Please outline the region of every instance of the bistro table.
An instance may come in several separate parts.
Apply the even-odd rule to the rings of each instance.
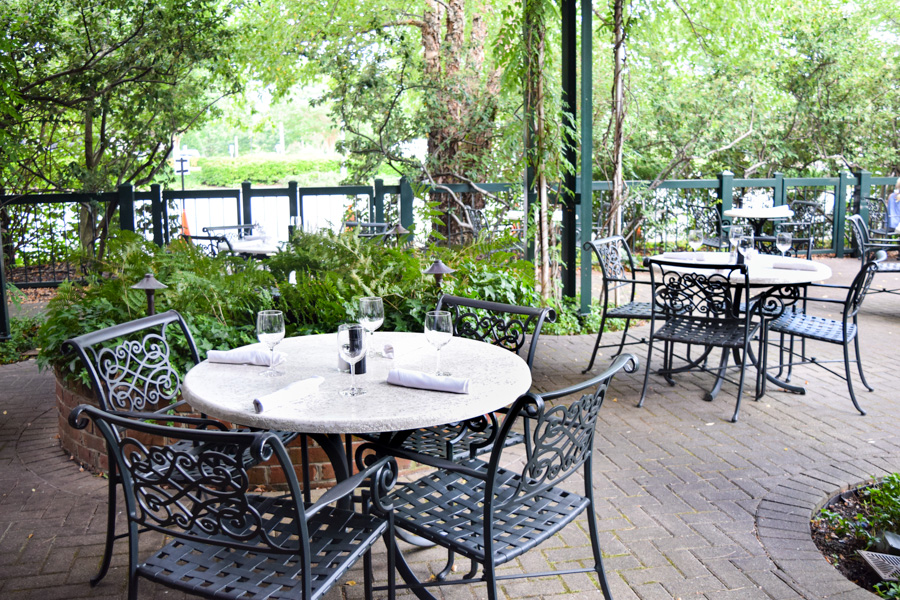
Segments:
[[[803,259],[773,255],[756,254],[747,262],[749,286],[761,292],[756,296],[751,296],[752,290],[739,290],[734,306],[740,306],[740,294],[744,293],[753,300],[764,302],[773,302],[783,310],[785,306],[796,302],[802,298],[801,290],[808,284],[829,279],[832,274],[831,269],[824,263]],[[651,258],[673,262],[682,262],[683,266],[670,268],[683,272],[690,272],[709,264],[728,264],[730,260],[729,253],[713,252],[667,252]],[[788,391],[801,394],[805,393],[805,388],[789,384],[766,372],[766,379]],[[707,399],[711,400],[718,393],[723,381],[721,375],[713,388],[708,394]],[[700,360],[691,362],[688,368],[699,364]],[[755,365],[758,359],[751,354],[749,356]],[[766,318],[777,318],[779,312],[767,316]]]
[[[723,216],[731,218],[740,218],[748,220],[751,224],[755,236],[759,236],[762,232],[762,228],[767,220],[775,220],[789,218],[793,217],[794,213],[788,206],[784,205],[775,207],[733,208],[723,212]]]
[[[367,373],[356,376],[356,385],[365,389],[365,394],[353,397],[342,396],[339,391],[350,386],[350,374],[339,371],[336,334],[326,334],[286,338],[275,349],[286,354],[287,360],[277,367],[286,374],[279,377],[260,377],[264,367],[203,362],[189,370],[182,387],[183,394],[193,408],[220,419],[252,427],[301,432],[312,436],[329,456],[338,481],[350,476],[349,460],[340,441],[343,434],[366,434],[402,431],[476,418],[511,404],[531,387],[531,373],[525,361],[511,351],[483,342],[455,337],[441,351],[441,365],[457,377],[470,379],[468,395],[399,387],[386,383],[387,372],[394,367],[433,372],[437,353],[421,333],[375,332],[376,345],[393,344],[395,358],[367,357]],[[325,379],[316,392],[298,397],[296,401],[270,407],[258,414],[254,411],[253,400],[311,376],[320,376]]]

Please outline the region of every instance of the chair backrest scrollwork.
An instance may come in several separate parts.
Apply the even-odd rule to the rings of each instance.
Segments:
[[[733,321],[744,320],[735,309],[734,286],[743,286],[743,290],[749,289],[748,267],[744,265],[724,264],[692,264],[688,270],[684,263],[664,260],[648,259],[645,263],[650,267],[653,295],[653,311],[665,318],[676,317],[683,319],[714,320],[726,320]]]
[[[174,363],[175,345],[187,346],[186,351],[194,365],[200,361],[193,337],[180,314],[173,310],[162,313],[106,328],[67,340],[62,345],[63,352],[79,355],[88,373],[93,391],[101,409],[108,411],[130,411],[155,412],[172,408],[181,391],[181,376]]]
[[[436,309],[450,311],[455,334],[460,337],[482,341],[504,348],[518,354],[528,342],[528,350],[524,357],[528,366],[532,367],[540,332],[545,321],[554,321],[556,316],[552,308],[534,308],[466,298],[445,294],[438,301]]]

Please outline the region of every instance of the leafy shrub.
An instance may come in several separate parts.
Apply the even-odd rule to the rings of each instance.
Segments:
[[[882,481],[856,491],[861,501],[860,510],[849,518],[827,508],[820,510],[819,518],[828,523],[834,534],[841,538],[852,537],[864,543],[869,547],[880,543],[883,531],[899,532],[900,528],[900,474],[896,473],[886,476]]]
[[[35,338],[43,320],[42,316],[22,316],[10,318],[10,338],[0,343],[0,364],[10,364],[24,360],[24,353],[35,348],[36,344]],[[10,295],[15,304],[15,288],[10,286]]]
[[[199,165],[202,169],[199,175],[202,183],[211,186],[228,187],[247,181],[257,184],[273,184],[293,176],[317,172],[339,172],[341,166],[338,160],[269,159],[241,158],[237,159],[227,158],[205,158],[199,160]]]

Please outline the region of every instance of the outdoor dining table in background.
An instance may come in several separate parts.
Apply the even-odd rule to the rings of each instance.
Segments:
[[[741,292],[752,301],[773,303],[772,313],[766,318],[775,318],[786,307],[799,301],[802,297],[802,289],[808,284],[829,279],[832,274],[831,269],[824,263],[810,260],[772,255],[757,254],[747,262],[749,285],[751,289]],[[668,261],[684,262],[684,266],[678,269],[683,272],[691,272],[691,267],[699,267],[705,264],[724,263],[728,253],[708,252],[667,252],[652,258]],[[774,384],[786,390],[796,393],[805,393],[805,388],[792,385],[778,379],[767,372],[765,377]],[[721,385],[721,378],[710,393],[713,397]],[[734,306],[741,306],[739,299]]]
[[[732,208],[723,212],[723,216],[734,219],[735,218],[745,219],[749,221],[754,231],[754,235],[758,236],[762,234],[762,229],[766,221],[771,220],[787,219],[793,217],[794,213],[788,206],[778,206],[775,207]]]

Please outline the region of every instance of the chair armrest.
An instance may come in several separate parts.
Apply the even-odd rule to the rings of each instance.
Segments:
[[[838,289],[849,290],[851,286],[847,285],[837,284],[815,283],[810,283],[809,287],[827,288]]]
[[[540,397],[546,400],[550,400],[579,392],[583,390],[596,387],[602,382],[611,378],[618,372],[623,369],[627,372],[632,373],[636,371],[639,365],[638,359],[632,354],[625,353],[618,356],[612,364],[605,371],[585,382],[579,383],[569,387],[554,391],[540,394]]]
[[[345,480],[330,488],[312,505],[305,510],[306,519],[308,520],[328,505],[350,495],[367,479],[377,473],[389,463],[394,461],[393,457],[389,456],[383,456],[370,466]]]
[[[163,421],[187,424],[191,424],[203,429],[214,428],[224,431],[229,431],[228,427],[219,421],[212,419],[182,415],[174,415],[158,412],[152,413],[137,411],[117,411],[113,414],[140,421]]]

